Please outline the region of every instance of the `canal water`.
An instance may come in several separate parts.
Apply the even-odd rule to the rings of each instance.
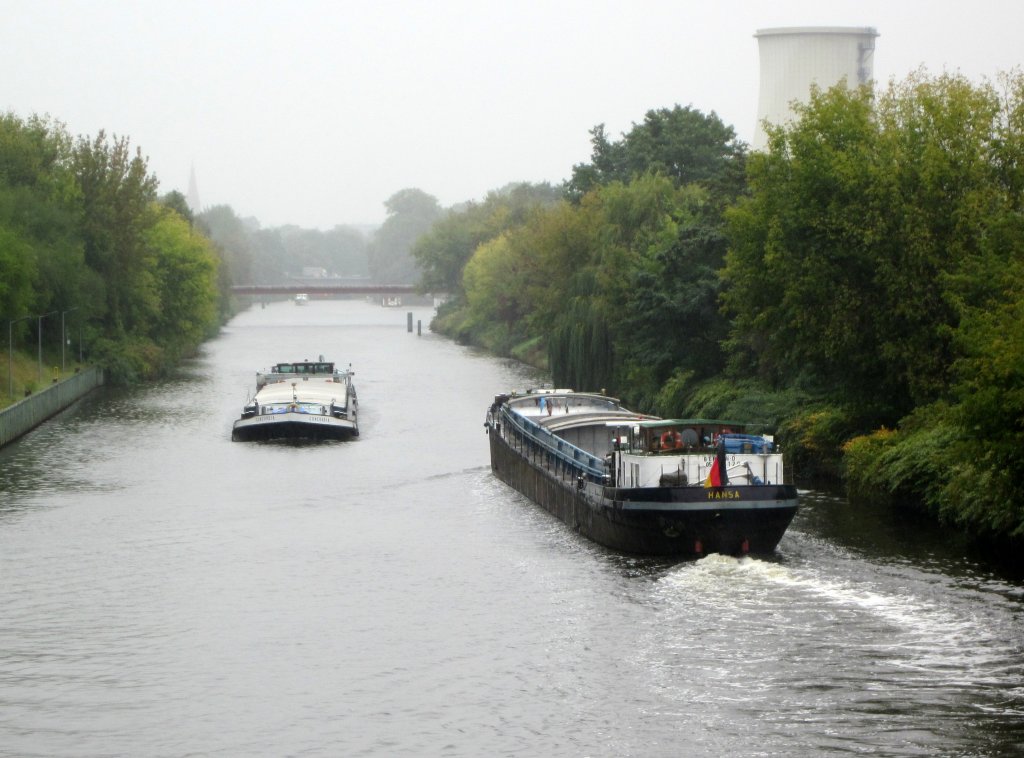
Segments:
[[[102,390],[0,453],[0,756],[723,756],[817,756],[833,754],[1008,756],[1024,753],[1024,585],[969,559],[926,527],[860,509],[823,494],[804,492],[801,511],[772,559],[710,557],[682,564],[622,557],[588,542],[496,480],[490,472],[483,416],[495,393],[539,381],[530,370],[428,333],[429,309],[413,310],[424,335],[407,332],[405,310],[355,301],[315,301],[303,308],[280,302],[240,314],[172,382],[130,391]],[[313,445],[231,442],[230,429],[261,367],[319,356],[354,367],[360,397],[362,438],[354,442]]]

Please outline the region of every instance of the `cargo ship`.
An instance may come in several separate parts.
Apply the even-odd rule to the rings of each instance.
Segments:
[[[359,436],[358,402],[351,369],[337,369],[333,362],[324,361],[322,355],[319,361],[302,361],[276,364],[266,371],[256,372],[256,392],[246,403],[239,418],[233,424],[232,439],[236,441],[270,440],[277,439],[344,440]]]
[[[622,553],[692,559],[715,553],[734,555],[774,553],[798,508],[798,491],[785,470],[782,453],[769,435],[748,433],[748,423],[710,419],[664,419],[628,410],[616,399],[602,394],[560,389],[536,389],[496,396],[486,415],[485,426],[489,438],[491,466],[496,476],[591,540]]]

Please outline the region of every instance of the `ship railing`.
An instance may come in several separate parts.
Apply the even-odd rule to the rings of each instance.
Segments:
[[[695,454],[684,454],[671,457],[646,453],[628,453],[624,456],[618,475],[618,481],[628,482],[630,486],[646,487],[663,486],[662,482],[678,482],[684,478],[689,485],[702,485],[706,480],[714,464],[714,455],[704,452]],[[789,469],[783,465],[783,456],[779,453],[728,453],[726,457],[728,476],[732,484],[773,484],[792,483]]]
[[[730,483],[736,485],[740,484],[753,485],[771,485],[784,483],[784,472],[782,456],[776,453],[728,454],[729,461],[726,466],[727,475]],[[696,467],[697,474],[693,482],[700,483],[706,481],[714,464],[702,465],[698,463]]]
[[[506,434],[509,430],[527,445],[536,451],[551,456],[580,476],[597,483],[606,483],[607,474],[604,460],[564,440],[538,424],[505,407],[502,410],[503,428]]]

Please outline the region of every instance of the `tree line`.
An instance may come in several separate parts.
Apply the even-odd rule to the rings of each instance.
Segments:
[[[417,189],[399,190],[385,204],[388,218],[373,234],[342,225],[325,232],[289,226],[264,230],[256,219],[240,218],[229,206],[219,205],[195,214],[179,191],[158,196],[158,181],[139,148],[132,149],[127,138],[70,136],[64,124],[39,116],[24,118],[9,112],[0,116],[0,325],[7,327],[11,344],[26,346],[41,341],[50,358],[68,333],[74,335],[79,346],[71,355],[84,352],[90,362],[104,365],[110,383],[129,383],[162,375],[214,334],[238,307],[231,295],[232,284],[281,284],[311,268],[331,276],[361,278],[384,283],[414,284],[418,273],[410,251],[415,240],[441,215],[436,199]],[[4,376],[3,395],[15,382]],[[24,385],[30,392],[36,384],[30,379]]]
[[[420,274],[410,251],[417,238],[426,231],[442,213],[437,199],[419,189],[409,188],[396,192],[384,202],[387,217],[379,227],[369,230],[342,225],[323,231],[291,225],[264,229],[257,219],[239,217],[229,205],[220,205],[205,209],[195,217],[199,226],[222,252],[227,277],[236,284],[281,284],[301,276],[306,269],[317,270],[332,278],[361,279],[382,284],[416,284]]]
[[[751,153],[718,117],[686,107],[652,110],[617,141],[595,127],[590,162],[575,166],[563,188],[521,184],[447,213],[414,247],[425,288],[452,292],[434,327],[454,337],[549,366],[555,385],[607,390],[638,409],[667,416],[709,416],[757,421],[778,432],[803,474],[842,478],[853,496],[911,503],[976,535],[1024,540],[1024,319],[1024,78],[1018,72],[978,85],[954,73],[935,76],[920,71],[877,92],[868,87],[815,90],[790,123],[769,127],[767,150]]]
[[[227,306],[217,251],[207,238],[194,230],[184,199],[177,192],[159,199],[156,181],[139,150],[132,150],[127,139],[100,133],[96,136],[72,138],[61,124],[39,117],[24,119],[10,113],[0,116],[0,322],[6,321],[11,338],[23,343],[29,330],[43,325],[30,317],[64,315],[88,346],[90,358],[107,366],[113,379],[127,381],[155,374],[191,352],[216,329]],[[58,342],[56,329],[46,331],[48,347]]]

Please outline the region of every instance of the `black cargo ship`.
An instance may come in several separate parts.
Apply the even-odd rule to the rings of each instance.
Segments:
[[[747,434],[743,423],[706,419],[662,419],[632,412],[605,395],[567,390],[530,390],[497,396],[487,414],[485,425],[489,436],[492,469],[498,477],[595,542],[621,552],[644,555],[696,558],[712,553],[735,555],[772,553],[798,510],[796,485],[786,480],[782,455],[769,436]]]

